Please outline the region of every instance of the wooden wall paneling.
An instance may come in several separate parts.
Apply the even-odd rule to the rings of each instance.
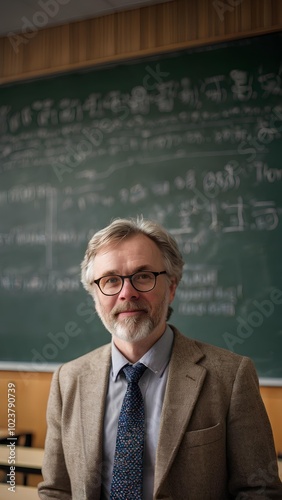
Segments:
[[[5,403],[7,400],[7,384],[12,381],[16,386],[16,431],[23,430],[31,431],[33,435],[33,447],[44,448],[46,433],[46,412],[52,374],[50,373],[25,372],[17,371],[2,371],[0,374],[0,398],[1,402],[0,409],[0,427],[6,429],[8,424],[7,419],[7,406]],[[29,474],[28,477],[28,485],[36,486],[38,482],[42,480],[42,476]],[[22,483],[22,474],[17,473],[17,482]]]
[[[110,15],[100,18],[95,18],[90,21],[89,51],[89,60],[97,59],[98,60],[103,57],[114,57],[116,52],[115,33],[115,15]]]
[[[63,32],[64,31],[60,30],[60,36],[52,37],[48,36],[46,30],[44,30],[39,32],[36,41],[38,45],[37,51],[38,57],[38,62],[40,65],[40,69],[44,69],[46,67],[58,66],[61,62],[61,58],[60,56],[62,51],[63,41]]]
[[[240,11],[239,9],[240,5],[233,6],[228,4],[229,3],[225,2],[223,3],[225,10],[218,7],[218,11],[214,6],[214,10],[218,20],[224,27],[225,35],[232,33],[240,32],[241,20]],[[242,0],[247,1],[249,0]]]
[[[198,40],[210,38],[210,21],[211,20],[213,16],[209,17],[210,8],[212,3],[208,0],[200,0],[197,4],[198,17],[197,33],[196,37]]]
[[[277,454],[282,454],[282,428],[281,424],[282,412],[282,389],[279,387],[261,387],[261,393],[272,427]]]
[[[73,41],[75,42],[73,43],[78,43],[79,47],[78,56],[78,62],[82,61],[87,62],[92,59],[92,47],[90,46],[91,32],[91,21],[87,19],[87,22],[83,21],[79,22],[78,39]],[[101,38],[100,41],[99,45],[101,46]]]
[[[191,6],[190,4],[188,9],[187,4],[183,1],[177,5],[178,9],[178,17],[181,21],[181,29],[179,30],[181,34],[181,42],[185,42],[185,40],[189,41],[193,40],[197,38],[198,14],[197,4],[195,2],[191,2]]]
[[[74,64],[86,59],[82,57],[82,52],[80,48],[81,43],[79,37],[79,26],[81,22],[77,23],[71,23],[70,26],[69,47],[70,45],[70,57],[69,64]]]
[[[124,24],[124,28],[126,35],[125,49],[127,53],[133,52],[137,54],[141,49],[141,22],[140,9],[137,9],[130,12],[126,12],[123,20]]]
[[[1,38],[0,39],[0,43],[2,50],[3,57],[1,60],[1,74],[0,76],[4,76],[7,74],[11,74],[11,70],[12,68],[11,67],[9,72],[9,70],[8,59],[10,54],[11,48],[10,42],[8,37],[3,37]],[[18,71],[20,75],[24,70],[22,67],[22,71]]]
[[[34,446],[39,447],[44,447],[46,431],[46,414],[47,404],[52,373],[25,372],[17,371],[0,371],[0,395],[1,399],[0,412],[0,428],[6,428],[7,424],[7,418],[5,401],[7,396],[7,386],[8,382],[14,382],[16,385],[16,409],[17,429],[24,429],[31,430],[34,435]],[[277,454],[282,452],[282,429],[281,425],[282,405],[282,392],[280,387],[261,387],[260,390],[272,426]]]
[[[33,432],[33,446],[38,447],[44,447],[46,432],[46,414],[47,402],[49,393],[52,374],[50,373],[24,372],[18,371],[0,371],[0,394],[1,398],[0,413],[0,428],[7,428],[7,406],[5,403],[7,400],[7,384],[12,381],[16,387],[16,409],[16,430],[22,429]]]
[[[116,16],[112,14],[102,20],[102,26],[103,38],[101,48],[101,56],[104,53],[109,57],[113,56],[116,52],[116,32],[115,28],[116,20]]]
[[[23,60],[22,61],[24,69],[27,72],[39,70],[39,73],[45,66],[45,62],[42,57],[42,65],[40,69],[36,65],[36,59],[41,57],[40,51],[38,49],[39,46],[37,36],[29,40],[26,44],[21,46],[19,52],[17,56],[17,61]],[[40,36],[45,38],[44,35],[46,36],[43,31]],[[33,49],[34,46],[36,46],[36,50]],[[35,44],[34,39],[36,42]]]
[[[140,46],[142,50],[146,50],[154,48],[157,44],[157,27],[159,22],[157,12],[157,6],[153,6],[150,10],[144,8],[140,10]]]
[[[37,34],[36,38],[33,42],[29,44],[27,48],[24,52],[28,52],[29,54],[28,59],[29,57],[30,65],[29,70],[31,71],[36,68],[36,64],[32,62],[32,55],[34,52],[41,64],[41,71],[48,67],[52,67],[57,68],[61,63],[61,51],[60,38],[57,30],[54,27],[49,30],[43,30]]]
[[[89,44],[87,52],[87,60],[97,59],[101,58],[103,54],[103,46],[105,42],[104,29],[104,24],[103,22],[104,18],[97,18],[90,20],[89,31]],[[105,47],[105,52],[107,52],[107,47]]]
[[[212,2],[212,8],[210,18],[208,21],[210,28],[210,35],[213,37],[224,37],[226,32],[226,22],[224,22],[224,20],[220,18],[216,9],[214,5],[214,2]]]
[[[174,2],[165,3],[163,11],[164,13],[163,22],[163,45],[178,43],[182,41],[180,36],[181,34],[181,29],[178,28],[183,25],[183,19],[178,15],[179,13],[177,8],[178,4]]]
[[[1,74],[0,76],[5,76],[5,75],[7,72],[7,65],[8,67],[7,61],[9,50],[8,44],[9,44],[8,38],[4,37],[0,38],[0,43],[2,55],[1,62],[0,61],[1,67],[0,65],[1,70]]]
[[[241,33],[245,31],[250,31],[251,29],[251,22],[252,14],[254,15],[254,11],[253,14],[252,11],[251,0],[243,0],[243,1],[240,5],[240,15],[239,28],[239,32]]]
[[[51,42],[51,44],[56,43],[56,40],[52,37],[47,37],[47,34],[45,30],[40,30],[34,33],[36,34],[32,40],[33,44],[30,42],[26,45],[26,49],[23,53],[25,59],[24,64],[26,66],[31,70],[40,71],[46,67],[46,47],[48,50],[48,46]],[[55,58],[53,61],[53,66],[57,67],[58,64]],[[35,44],[36,46],[36,50],[32,49]]]
[[[70,50],[70,40],[69,42],[70,34],[70,27],[67,23],[67,25],[63,25],[60,30],[61,36],[61,50],[62,64],[63,66],[67,66],[69,64],[71,55]],[[50,62],[47,67],[51,67]]]
[[[258,3],[253,0],[250,1],[251,5],[251,9],[250,12],[251,18],[250,16],[251,22],[251,29],[255,29],[264,25],[263,13],[263,9],[265,0],[262,0],[261,3],[261,7],[262,8],[258,9],[256,4]]]
[[[274,23],[276,22],[274,17],[273,16],[273,11],[272,6],[273,2],[270,0],[264,0],[263,6],[261,14],[263,18],[263,25],[266,26],[271,26],[273,22]]]
[[[162,51],[179,49],[204,43],[211,43],[241,36],[247,36],[277,29],[282,26],[282,3],[278,0],[243,0],[233,7],[226,2],[217,3],[217,0],[174,0],[167,3],[116,13],[102,17],[36,31],[32,33],[19,34],[23,42],[13,48],[8,37],[0,38],[0,45],[3,56],[1,59],[0,76],[3,82],[77,68],[129,57],[136,57]]]
[[[116,53],[118,54],[126,52],[125,47],[125,42],[126,36],[124,32],[125,25],[124,24],[124,19],[123,12],[118,12],[116,18],[115,29]]]
[[[159,4],[161,5],[157,5],[157,15],[156,36],[156,45],[157,47],[161,47],[166,44],[165,43],[168,38],[167,32],[166,34],[165,24],[168,14],[167,15],[167,10],[168,4],[163,4],[165,5]]]
[[[90,20],[87,20],[87,22],[80,22],[79,25],[79,44],[80,48],[79,57],[79,61],[83,60],[88,62],[91,58],[90,36],[91,32],[91,24]]]
[[[3,74],[6,75],[22,74],[26,70],[26,66],[24,66],[24,59],[22,56],[22,45],[17,46],[15,40],[9,37],[1,38],[1,45],[3,45]],[[16,44],[12,45],[11,41]]]
[[[281,27],[282,25],[282,7],[281,2],[277,2],[279,1],[277,0],[274,2],[273,11],[273,16],[275,20],[275,23],[276,25]]]
[[[0,75],[3,75],[4,69],[4,47],[3,38],[1,39],[0,37]]]
[[[226,21],[228,21],[228,19],[232,20],[232,24],[231,29],[233,33],[237,33],[241,32],[241,28],[242,22],[241,24],[242,14],[242,3],[241,3],[232,8],[235,9],[231,12],[226,14]],[[225,28],[226,30],[226,25]]]
[[[272,2],[268,0],[262,0],[262,4],[260,9],[256,8],[255,13],[256,18],[255,19],[255,25],[257,25],[261,27],[263,27],[271,25],[272,21]],[[254,0],[252,0],[252,5],[254,5]]]
[[[70,50],[70,59],[69,63],[73,64],[81,61],[85,61],[85,40],[86,28],[84,32],[84,37],[80,37],[81,22],[77,22],[70,25],[70,36],[69,40]],[[85,27],[86,22],[87,21],[83,22]]]
[[[119,54],[123,54],[138,53],[140,50],[140,8],[135,10],[118,12],[116,16],[116,23],[115,27],[116,31],[116,52]]]
[[[48,33],[49,30],[45,30],[46,36],[44,40],[45,52],[45,63],[44,68],[50,68],[54,67],[59,68],[63,66],[69,65],[70,61],[69,33],[69,25],[65,25],[63,26],[50,28],[51,31]]]

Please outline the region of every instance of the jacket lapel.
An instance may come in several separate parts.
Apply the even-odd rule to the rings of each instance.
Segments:
[[[103,423],[106,397],[107,393],[109,372],[111,364],[111,348],[109,344],[100,351],[98,355],[94,352],[89,364],[88,369],[80,376],[78,381],[79,395],[79,402],[81,429],[81,446],[83,455],[82,460],[86,467],[85,473],[86,483],[86,498],[96,490],[100,489],[103,470],[102,455],[103,427]]]
[[[154,492],[154,499],[162,482],[167,475],[175,456],[186,429],[202,387],[205,378],[206,372],[205,368],[196,364],[203,356],[203,354],[198,346],[193,341],[183,337],[177,330],[173,328],[175,336],[173,349],[170,361],[168,377],[161,419],[159,437],[156,460]]]

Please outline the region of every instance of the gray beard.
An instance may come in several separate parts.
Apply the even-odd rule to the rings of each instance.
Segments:
[[[148,317],[143,318],[137,317],[131,317],[124,319],[122,322],[118,321],[114,321],[110,319],[105,319],[101,314],[98,306],[97,312],[102,322],[107,330],[114,336],[122,340],[134,343],[147,338],[156,325],[152,319]]]
[[[137,342],[146,338],[147,338],[154,328],[156,326],[151,318],[148,317],[144,318],[127,318],[121,323],[117,321],[114,323],[111,333],[121,340],[132,342]]]

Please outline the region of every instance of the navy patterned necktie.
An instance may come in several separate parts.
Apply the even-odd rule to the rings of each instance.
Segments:
[[[140,379],[147,367],[140,362],[134,366],[130,365],[124,367],[123,371],[127,380],[128,384],[127,390],[123,401],[119,418],[116,443],[110,498],[112,500],[142,500],[143,466],[143,458],[145,426],[145,417],[144,404],[141,392],[138,383]]]

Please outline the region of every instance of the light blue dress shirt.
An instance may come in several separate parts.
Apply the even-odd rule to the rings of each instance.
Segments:
[[[145,404],[145,439],[144,462],[143,487],[143,500],[152,500],[153,496],[154,476],[154,472],[159,430],[160,420],[166,385],[168,372],[168,366],[173,343],[173,333],[168,325],[163,335],[139,361],[143,363],[148,368],[141,378],[139,384]],[[123,399],[127,388],[127,383],[124,374],[119,371],[129,362],[112,343],[112,365],[109,380],[104,421],[103,444],[102,483],[101,499],[105,500],[110,498],[110,490],[112,475],[116,440],[118,421]]]

